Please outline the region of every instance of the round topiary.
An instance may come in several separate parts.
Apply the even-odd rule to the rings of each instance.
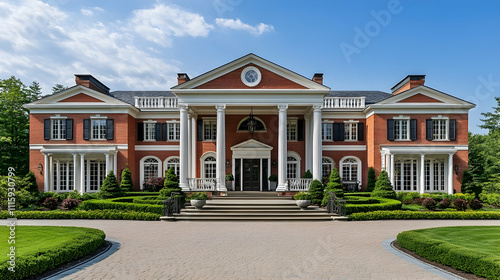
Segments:
[[[376,182],[374,191],[371,193],[371,197],[378,197],[385,198],[394,199],[396,198],[396,194],[389,179],[387,172],[384,170],[382,170],[378,177]]]
[[[431,210],[435,210],[437,202],[436,204],[436,201],[432,198],[425,198],[422,203],[422,207],[423,205],[426,209]]]
[[[321,204],[324,195],[324,191],[323,184],[318,180],[313,180],[310,185],[308,192],[311,196],[311,203],[314,204],[318,205]]]
[[[304,173],[303,178],[313,178],[313,174],[309,171],[311,170],[308,170]]]

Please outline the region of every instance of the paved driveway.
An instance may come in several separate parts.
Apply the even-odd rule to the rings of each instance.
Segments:
[[[434,274],[407,262],[382,248],[383,241],[396,237],[399,232],[414,229],[434,227],[464,225],[493,225],[500,226],[500,221],[378,221],[356,222],[179,222],[172,223],[164,222],[90,220],[19,220],[19,225],[47,225],[91,227],[103,230],[109,237],[119,240],[122,244],[121,249],[104,260],[72,275],[64,279],[260,279],[287,279],[291,278],[316,279],[443,279]]]

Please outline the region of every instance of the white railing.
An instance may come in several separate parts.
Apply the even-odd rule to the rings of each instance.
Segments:
[[[324,100],[323,107],[327,109],[332,108],[365,108],[365,97],[325,97]]]
[[[209,179],[205,178],[187,178],[189,186],[190,191],[215,191],[216,189],[218,180],[213,178]]]
[[[177,108],[177,98],[175,97],[135,97],[135,107],[140,108]]]
[[[313,180],[311,177],[311,179],[301,178],[290,178],[288,179],[287,180],[288,186],[288,190],[291,191],[308,191],[310,185]]]

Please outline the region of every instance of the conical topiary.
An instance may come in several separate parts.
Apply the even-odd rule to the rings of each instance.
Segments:
[[[376,182],[376,178],[375,171],[373,167],[370,167],[368,171],[367,189],[366,190],[367,192],[371,192],[374,190]]]
[[[308,170],[304,173],[303,178],[313,178],[313,176],[311,172],[309,171],[311,170]]]
[[[178,188],[179,186],[178,179],[176,175],[173,167],[171,167],[165,172],[165,176],[164,187],[167,188]]]
[[[311,196],[311,203],[314,204],[318,205],[320,204],[323,197],[324,191],[323,184],[318,180],[313,180],[310,185],[308,192]]]
[[[121,177],[120,188],[124,191],[133,191],[133,187],[132,176],[130,171],[128,167],[122,171]]]
[[[337,197],[343,197],[344,193],[343,189],[343,185],[337,168],[334,168],[331,173],[329,178],[329,182],[327,184],[325,188],[324,195],[321,206],[326,206],[328,198],[328,194],[329,192],[333,192],[335,193]]]
[[[106,177],[103,182],[103,184],[100,189],[100,192],[98,193],[98,197],[105,199],[119,196],[123,193],[118,183],[113,171],[111,170]]]
[[[371,197],[377,197],[394,199],[396,198],[396,194],[389,179],[388,174],[385,170],[382,170],[378,177],[376,182],[374,191],[371,193]]]

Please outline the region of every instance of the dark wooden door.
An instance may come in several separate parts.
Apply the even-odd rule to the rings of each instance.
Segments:
[[[260,159],[243,159],[243,190],[246,191],[260,191]]]

